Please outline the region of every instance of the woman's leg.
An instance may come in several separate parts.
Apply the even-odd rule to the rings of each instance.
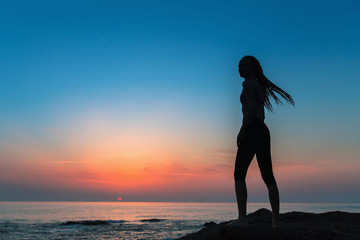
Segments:
[[[273,227],[276,227],[278,223],[279,209],[279,193],[278,189],[273,173],[271,158],[270,141],[270,136],[269,131],[265,124],[259,128],[259,133],[258,137],[259,141],[257,146],[256,153],[258,163],[261,173],[263,180],[267,186],[269,195],[269,198],[272,210],[273,218],[272,223],[273,221]]]
[[[272,219],[272,223],[273,227],[277,227],[278,225],[279,207],[279,193],[278,188],[276,183],[272,184],[273,185],[268,186],[269,197],[272,210],[273,215]]]
[[[246,218],[246,212],[247,194],[247,190],[245,180],[236,180],[235,183],[235,189],[237,201],[238,211],[238,218],[240,221],[244,221]]]
[[[249,166],[255,154],[253,147],[249,145],[249,141],[244,140],[244,141],[240,143],[238,149],[236,157],[234,176],[235,182],[235,189],[237,201],[238,211],[238,219],[242,221],[246,219],[246,210],[247,194],[247,190],[245,180],[246,174]]]

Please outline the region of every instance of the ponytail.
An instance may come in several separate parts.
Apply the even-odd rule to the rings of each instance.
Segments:
[[[268,79],[265,76],[262,72],[261,72],[258,77],[260,84],[264,87],[265,93],[265,98],[264,105],[270,112],[274,111],[271,103],[269,97],[270,96],[274,99],[276,104],[283,104],[283,103],[280,98],[279,99],[275,92],[281,96],[288,103],[294,106],[295,104],[293,99],[290,94],[289,94],[273,83]]]

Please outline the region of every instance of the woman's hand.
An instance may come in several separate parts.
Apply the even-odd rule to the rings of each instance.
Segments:
[[[244,142],[246,133],[244,128],[242,128],[239,133],[237,137],[237,146],[238,148],[240,144]]]

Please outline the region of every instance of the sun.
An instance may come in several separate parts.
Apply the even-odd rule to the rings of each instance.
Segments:
[[[120,197],[118,197],[117,200],[120,201],[123,199]]]

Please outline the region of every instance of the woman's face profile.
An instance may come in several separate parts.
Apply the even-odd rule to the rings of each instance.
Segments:
[[[248,76],[252,73],[253,69],[253,68],[249,61],[245,59],[243,59],[239,62],[238,69],[240,76],[244,78]]]

